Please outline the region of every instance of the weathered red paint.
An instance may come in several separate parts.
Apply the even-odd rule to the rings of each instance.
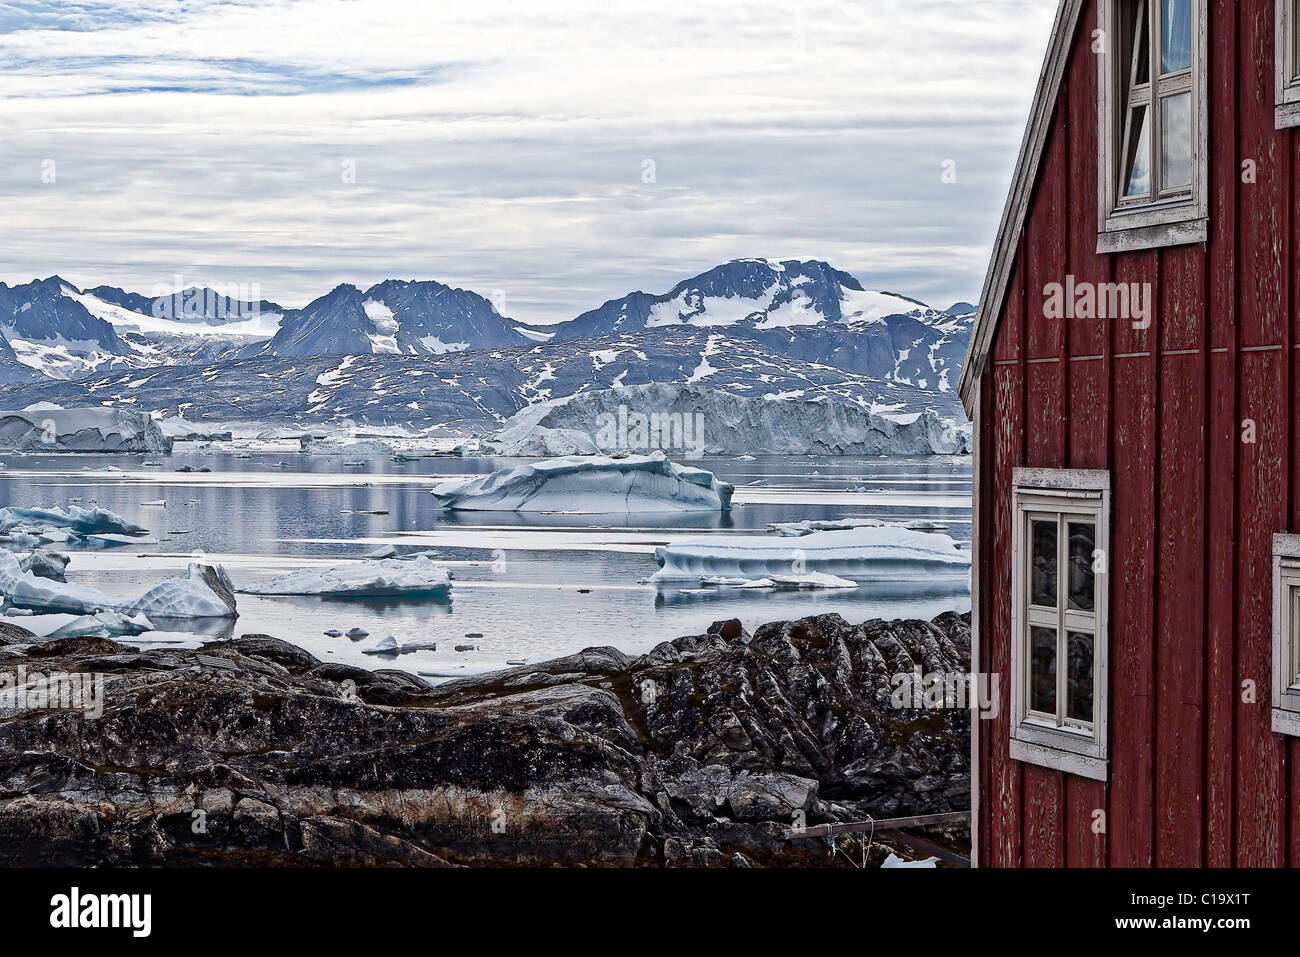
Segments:
[[[1091,39],[1097,20],[1096,0],[1091,0],[1077,24],[997,330],[981,380],[980,670],[997,673],[1010,688],[1010,475],[1016,466],[1108,469],[1111,475],[1109,778],[1104,784],[1016,762],[1009,757],[1009,715],[1000,714],[981,729],[978,786],[981,792],[980,864],[996,866],[1163,866],[1300,865],[1300,743],[1270,729],[1271,539],[1275,532],[1300,531],[1300,445],[1292,440],[1300,421],[1300,318],[1295,307],[1300,256],[1300,132],[1273,128],[1274,4],[1269,0],[1208,0],[1209,240],[1204,244],[1111,255],[1096,254],[1097,78]],[[1069,276],[1080,282],[1140,282],[1153,289],[1154,317],[1149,330],[1110,320],[1049,320],[1043,316],[1043,286]],[[1255,163],[1255,183],[1242,182],[1242,162]],[[1242,442],[1243,421],[1254,422],[1256,442]],[[1242,693],[1246,681],[1254,681],[1254,701]]]

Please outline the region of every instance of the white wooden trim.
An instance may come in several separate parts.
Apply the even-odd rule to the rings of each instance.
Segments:
[[[1016,489],[1029,488],[1051,491],[1085,490],[1106,491],[1110,490],[1110,473],[1106,470],[1094,470],[1074,469],[1066,470],[1017,467],[1013,469],[1012,484]]]
[[[1023,741],[1013,738],[1010,743],[1010,756],[1013,760],[1057,770],[1069,774],[1093,780],[1106,781],[1108,777],[1108,764],[1107,760],[1068,752]]]
[[[975,390],[973,384],[982,375],[1005,297],[1015,256],[1016,245],[1023,229],[1029,201],[1041,162],[1071,43],[1084,5],[1082,0],[1060,0],[1029,118],[980,297],[969,349],[959,377],[959,392],[968,416],[973,417]]]
[[[1108,756],[1108,664],[1110,475],[1104,470],[1014,469],[1011,493],[1012,497],[1011,670],[1011,756],[1016,759],[1104,781]],[[1028,603],[1027,569],[1031,546],[1029,539],[1031,518],[1044,515],[1056,515],[1058,522],[1071,515],[1092,519],[1095,527],[1094,549],[1105,557],[1105,568],[1095,576],[1093,612],[1074,616],[1079,623],[1085,619],[1094,638],[1093,717],[1090,729],[1082,730],[1067,727],[1040,723],[1029,716],[1027,696],[1029,669],[1027,630],[1033,616]],[[1060,604],[1054,613],[1057,628],[1070,627],[1071,612]],[[1068,567],[1057,557],[1058,589],[1068,589]],[[1057,651],[1057,679],[1063,681],[1068,662]],[[1061,692],[1057,693],[1057,708],[1067,707]],[[1058,535],[1058,547],[1064,552],[1069,543]]]
[[[1122,0],[1098,0],[1098,18],[1105,48],[1098,60],[1098,153],[1097,252],[1101,254],[1206,242],[1208,235],[1208,19],[1205,0],[1192,0],[1191,15],[1197,32],[1192,52],[1190,91],[1193,97],[1192,188],[1188,197],[1173,201],[1167,200],[1121,208],[1118,203],[1120,173],[1118,159],[1120,121],[1126,117],[1129,104],[1120,101],[1119,82],[1115,67],[1120,65],[1118,7]],[[1149,121],[1153,164],[1157,162],[1160,148],[1158,140],[1160,91],[1154,78],[1159,69],[1154,49],[1151,54],[1152,86]],[[1148,43],[1159,27],[1159,0],[1148,0]],[[1159,174],[1152,165],[1152,180]]]
[[[1097,242],[1097,254],[1108,254],[1208,242],[1208,218],[1199,218],[1175,223],[1140,226],[1125,229],[1099,232]]]
[[[1274,0],[1275,10],[1275,123],[1277,130],[1300,125],[1300,82],[1296,79],[1300,72],[1300,57],[1297,53],[1297,39],[1294,32],[1297,26],[1295,0]]]
[[[1300,736],[1300,694],[1294,689],[1292,681],[1300,671],[1300,622],[1294,612],[1300,593],[1300,534],[1274,534],[1273,542],[1272,676],[1271,685],[1272,727],[1276,733]]]

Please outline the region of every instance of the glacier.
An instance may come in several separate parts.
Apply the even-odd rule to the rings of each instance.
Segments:
[[[484,477],[448,481],[432,489],[442,508],[451,510],[543,512],[577,514],[637,513],[730,510],[734,486],[718,480],[712,472],[674,463],[660,450],[647,455],[616,458],[601,456],[568,456],[496,471]]]
[[[666,450],[697,456],[753,454],[900,455],[969,454],[973,445],[970,425],[941,418],[931,411],[901,415],[878,413],[825,398],[745,397],[692,383],[653,383],[579,393],[535,404],[516,413],[500,429],[480,442],[482,452],[508,456],[544,455],[559,444],[583,449],[588,442],[601,452]]]
[[[895,526],[881,526],[812,533],[795,539],[772,536],[720,535],[667,544],[656,549],[656,559],[661,569],[651,577],[651,583],[694,582],[710,579],[767,579],[778,585],[814,574],[862,582],[950,580],[955,583],[969,581],[971,558],[952,537],[944,534],[921,532]]]
[[[36,452],[117,452],[167,454],[171,452],[172,440],[164,434],[150,416],[142,412],[114,407],[64,408],[39,407],[13,411],[0,411],[0,450]]]
[[[41,578],[23,570],[17,557],[0,549],[0,593],[12,607],[80,615],[115,612],[130,616],[144,615],[149,618],[189,619],[238,617],[233,587],[222,566],[191,564],[185,577],[166,580],[135,599],[123,599],[88,587]]]
[[[446,602],[451,602],[451,579],[447,570],[424,556],[410,560],[392,559],[368,560],[320,569],[308,568],[298,570],[261,584],[239,589],[245,593],[266,596],[316,596],[335,599],[365,599],[385,597],[426,598]]]

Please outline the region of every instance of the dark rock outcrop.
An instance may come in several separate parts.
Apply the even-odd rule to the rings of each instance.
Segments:
[[[890,704],[895,674],[964,672],[969,650],[969,616],[853,625],[834,615],[762,626],[751,635],[736,622],[719,622],[706,634],[667,642],[636,659],[610,647],[434,687],[401,671],[371,671],[323,662],[288,643],[259,634],[207,645],[199,651],[142,651],[97,638],[41,643],[14,630],[0,637],[0,672],[102,674],[105,706],[99,718],[74,710],[16,710],[0,696],[0,865],[351,865],[536,864],[731,866],[828,862],[825,846],[783,839],[791,825],[968,808],[968,710],[901,711]]]

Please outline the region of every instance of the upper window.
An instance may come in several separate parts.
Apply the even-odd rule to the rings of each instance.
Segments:
[[[1101,7],[1104,53],[1101,57],[1100,102],[1099,252],[1206,241],[1205,102],[1203,0],[1103,0]]]
[[[1013,486],[1012,721],[1011,756],[1016,759],[1102,780],[1106,777],[1107,618],[1106,555],[1109,521],[1109,480],[1106,472],[1065,470],[1016,469]]]
[[[1275,66],[1276,76],[1276,124],[1278,129],[1300,125],[1300,32],[1296,29],[1300,19],[1300,0],[1275,0],[1276,38]]]
[[[1300,536],[1279,534],[1274,536],[1273,559],[1274,582],[1273,635],[1272,727],[1275,732],[1300,736]]]

